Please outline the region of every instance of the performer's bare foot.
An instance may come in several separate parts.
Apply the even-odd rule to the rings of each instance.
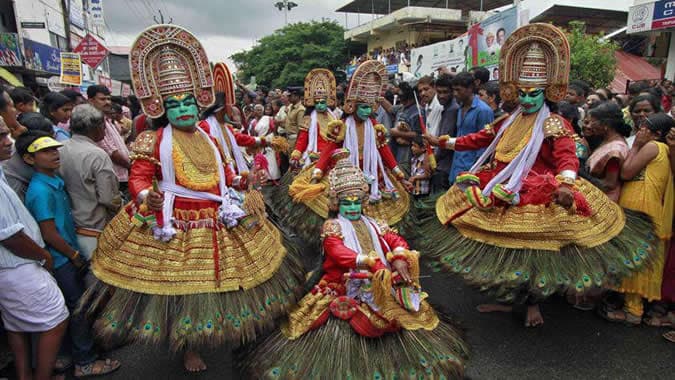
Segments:
[[[540,310],[539,304],[536,305],[531,305],[527,307],[526,319],[525,324],[526,327],[535,327],[540,326],[544,324],[544,320]]]
[[[199,353],[192,351],[186,351],[184,355],[184,365],[186,370],[190,372],[199,372],[204,371],[207,369],[206,365],[199,354]]]
[[[498,304],[481,304],[477,306],[477,310],[482,313],[499,312],[512,312],[514,308],[510,305]]]

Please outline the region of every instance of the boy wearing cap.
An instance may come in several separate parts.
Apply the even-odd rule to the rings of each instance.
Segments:
[[[69,324],[69,330],[64,342],[71,353],[75,368],[75,377],[107,374],[119,368],[119,362],[108,360],[97,360],[91,327],[82,314],[72,314],[85,290],[83,278],[87,271],[89,263],[79,252],[69,197],[64,187],[64,181],[56,174],[60,166],[60,157],[58,149],[63,145],[45,133],[38,131],[28,131],[20,136],[15,143],[17,151],[28,165],[32,166],[35,171],[26,191],[25,202],[27,208],[38,223],[42,236],[53,259],[54,276],[64,296],[66,304],[72,315]]]

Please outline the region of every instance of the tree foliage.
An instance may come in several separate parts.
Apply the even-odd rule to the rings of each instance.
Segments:
[[[570,22],[570,28],[567,32],[567,36],[570,44],[571,54],[570,80],[582,80],[588,83],[594,88],[603,88],[608,86],[614,78],[616,65],[616,59],[614,53],[619,48],[617,44],[609,40],[602,41],[598,35],[585,34],[585,23],[578,21]]]
[[[313,21],[308,23],[301,22],[289,25],[276,31],[271,35],[263,37],[256,46],[249,50],[237,53],[231,56],[239,70],[239,77],[245,80],[254,75],[258,84],[275,87],[290,85],[302,85],[306,75],[312,68],[326,68],[334,71],[343,65],[347,60],[347,46],[344,36],[344,28],[335,22],[319,22]]]

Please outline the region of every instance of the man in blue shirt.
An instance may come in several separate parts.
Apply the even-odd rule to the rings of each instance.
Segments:
[[[49,134],[39,131],[27,131],[16,140],[16,149],[27,164],[32,166],[35,172],[32,177],[25,195],[25,205],[38,223],[42,237],[53,259],[54,277],[62,291],[68,308],[72,312],[76,308],[85,289],[83,278],[89,263],[80,254],[70,204],[70,199],[64,187],[64,181],[56,174],[60,166],[60,157],[58,149],[62,144],[52,138]],[[71,315],[66,341],[71,347],[72,358],[75,365],[75,377],[80,377],[107,374],[119,368],[119,361],[98,360],[91,327],[82,313]]]
[[[456,100],[461,106],[457,112],[456,129],[456,134],[450,137],[459,137],[471,134],[479,131],[494,121],[494,115],[492,109],[475,94],[474,83],[474,79],[472,75],[468,73],[461,73],[453,78],[452,83],[454,96]],[[453,184],[458,174],[465,171],[468,171],[484,151],[484,149],[473,151],[462,151],[454,153],[449,179],[450,184]]]

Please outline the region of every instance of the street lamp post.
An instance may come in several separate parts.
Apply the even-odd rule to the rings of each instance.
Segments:
[[[275,3],[274,6],[280,11],[284,10],[285,20],[285,25],[289,24],[288,23],[288,12],[293,8],[298,6],[298,4],[292,1],[284,0]]]

